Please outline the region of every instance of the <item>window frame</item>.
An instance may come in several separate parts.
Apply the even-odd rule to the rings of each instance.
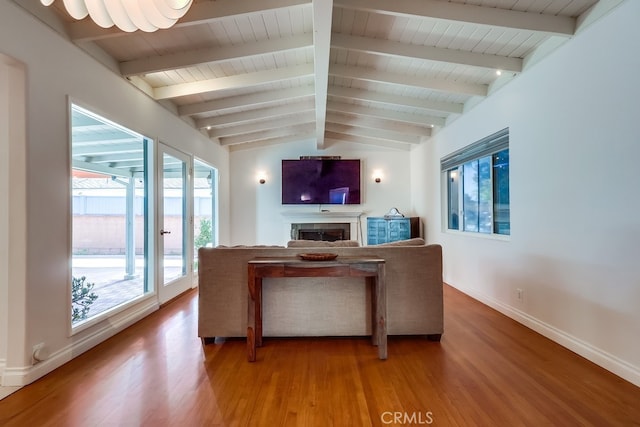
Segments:
[[[150,198],[150,193],[152,186],[152,164],[149,160],[151,153],[155,151],[155,144],[154,140],[124,125],[112,120],[96,108],[90,107],[76,99],[68,97],[69,154],[69,195],[70,233],[69,237],[71,245],[69,255],[69,313],[71,314],[73,305],[72,300],[72,282],[75,276],[74,234],[77,233],[74,215],[74,190],[73,185],[74,171],[82,171],[111,176],[112,180],[117,177],[130,179],[134,175],[128,176],[118,174],[90,164],[78,165],[74,160],[75,139],[73,131],[74,125],[74,111],[79,114],[102,123],[118,131],[129,134],[133,137],[140,139],[142,152],[143,172],[138,178],[144,181],[142,190],[135,188],[133,197],[141,197],[141,207],[135,202],[136,209],[142,209],[142,224],[139,233],[142,239],[143,255],[144,261],[141,268],[142,274],[141,283],[142,293],[122,301],[114,303],[111,307],[93,313],[89,312],[86,318],[74,321],[70,314],[68,323],[69,335],[72,336],[122,312],[145,300],[155,297],[156,293],[154,283],[155,279],[152,271],[153,257],[150,252],[152,235],[148,232],[152,224],[153,213]],[[101,295],[97,285],[92,291],[96,294]],[[89,284],[94,281],[92,277],[87,275],[86,279]],[[118,256],[126,258],[126,254]],[[120,281],[126,283],[127,279]],[[134,249],[137,244],[134,241]]]
[[[473,236],[505,240],[509,240],[511,232],[509,161],[509,128],[505,128],[452,153],[441,159],[442,201],[442,232],[458,233]],[[477,178],[473,178],[478,188],[476,201],[478,208],[476,214],[476,227],[467,227],[465,204],[465,169],[472,170],[475,161]],[[499,188],[496,181],[498,175],[494,173],[501,156],[507,155],[506,173],[507,183],[506,206],[506,222],[504,218],[504,207],[502,211],[500,224],[507,227],[499,230],[496,200],[500,200],[504,203],[504,193],[500,196],[495,195]],[[479,178],[481,172],[480,163],[488,161],[488,175],[483,178],[490,191],[488,200],[482,197],[481,185]],[[483,211],[486,218],[490,218],[489,222],[490,226],[489,231],[481,226],[481,216],[480,207],[483,203],[488,208]]]
[[[219,180],[218,169],[214,167],[209,163],[194,156],[193,163],[192,183],[193,205],[192,213],[193,217],[192,225],[193,231],[193,260],[192,265],[194,277],[198,275],[198,251],[199,247],[197,241],[201,239],[200,234],[200,227],[203,219],[209,221],[210,233],[209,240],[205,246],[214,247],[218,245],[219,238],[218,231],[218,222],[219,218],[218,207],[218,184]],[[204,190],[203,186],[198,187],[199,181],[204,173],[210,196],[209,198],[199,196],[198,192]],[[210,215],[206,210],[211,209]],[[201,213],[204,209],[205,213]]]

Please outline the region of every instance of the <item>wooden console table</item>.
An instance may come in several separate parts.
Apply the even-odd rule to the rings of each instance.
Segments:
[[[292,257],[281,258],[256,258],[248,262],[248,319],[247,338],[248,360],[253,363],[256,358],[256,346],[262,346],[262,278],[272,277],[364,277],[367,283],[371,285],[372,321],[372,344],[378,346],[378,354],[380,359],[387,359],[386,299],[385,272],[385,263],[384,259],[370,257],[339,257],[331,261],[307,261]]]

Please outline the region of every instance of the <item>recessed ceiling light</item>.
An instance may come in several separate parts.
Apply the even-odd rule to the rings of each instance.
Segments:
[[[502,72],[501,70],[496,70],[496,74],[497,76],[501,76]]]

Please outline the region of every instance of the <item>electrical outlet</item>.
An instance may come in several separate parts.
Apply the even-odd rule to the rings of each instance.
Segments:
[[[524,300],[524,293],[523,289],[519,288],[517,288],[516,291],[517,299],[519,302],[523,302]]]

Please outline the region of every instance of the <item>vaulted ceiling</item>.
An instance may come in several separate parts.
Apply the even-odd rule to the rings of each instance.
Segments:
[[[60,0],[48,9],[37,0],[16,1],[188,122],[230,150],[313,139],[319,149],[343,141],[408,149],[427,140],[436,129],[443,127],[498,89],[623,0],[214,0],[195,0],[187,14],[172,28],[151,33],[103,29],[87,18],[78,22],[69,17]]]

